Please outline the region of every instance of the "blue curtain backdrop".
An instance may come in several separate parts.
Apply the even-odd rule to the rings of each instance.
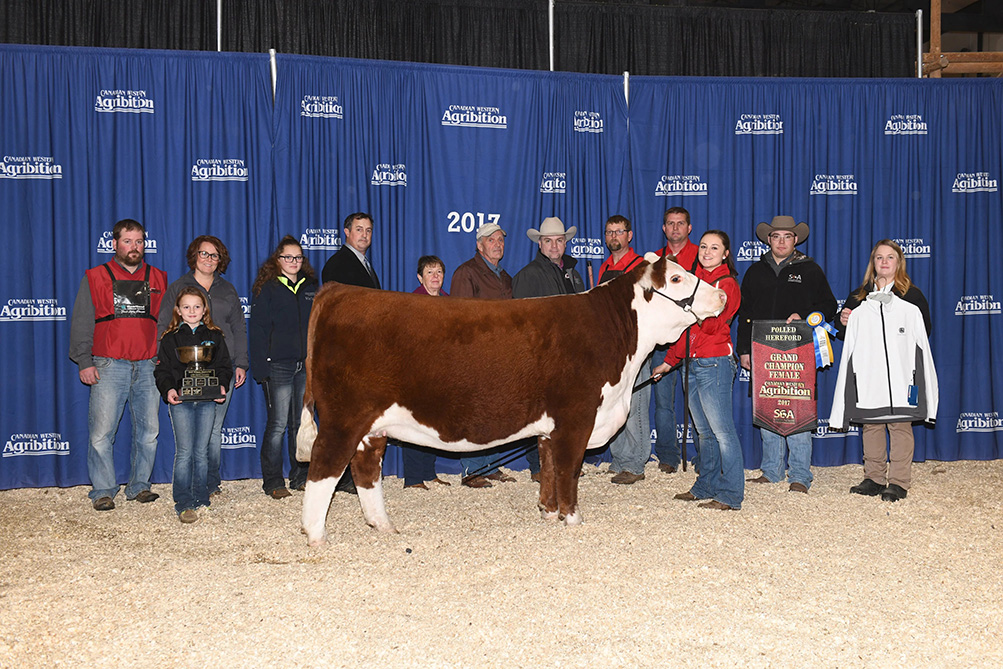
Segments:
[[[250,55],[1,46],[0,56],[0,201],[4,206],[3,228],[16,260],[0,284],[0,325],[6,355],[0,357],[1,488],[86,484],[87,392],[67,356],[70,310],[85,269],[110,259],[110,226],[123,217],[137,218],[148,227],[148,260],[176,279],[187,270],[183,253],[195,234],[216,234],[228,245],[233,261],[225,276],[246,299],[257,268],[284,233],[298,236],[317,269],[340,245],[344,215],[365,210],[375,217],[374,264],[388,290],[414,290],[416,258],[431,252],[446,261],[447,276],[474,253],[474,229],[484,222],[497,222],[509,233],[503,266],[514,275],[536,252],[524,232],[551,214],[580,229],[569,250],[597,266],[604,254],[602,223],[614,212],[633,220],[636,251],[664,246],[660,225],[665,208],[684,205],[692,214],[694,242],[709,227],[728,231],[740,274],[766,249],[753,236],[756,223],[784,213],[808,222],[812,233],[800,248],[819,261],[840,301],[860,282],[873,242],[887,236],[903,243],[911,276],[930,300],[934,323],[933,348],[942,387],[937,429],[917,428],[917,461],[1000,458],[1002,378],[994,356],[1003,350],[1000,324],[1001,276],[993,255],[1001,245],[1003,82],[987,79],[923,81],[630,78],[629,103],[620,77],[482,69],[278,55],[274,105],[267,55]],[[259,477],[257,450],[265,422],[261,390],[250,380],[235,396],[224,429],[223,478]],[[830,434],[823,423],[815,436],[815,465],[860,462],[860,433]],[[735,384],[736,415],[749,469],[760,462],[745,376]],[[154,480],[170,481],[174,437],[164,410]],[[130,427],[126,416],[119,431],[117,463],[121,479],[127,475]],[[819,414],[829,415],[835,368],[819,376]],[[400,472],[399,450],[389,450],[385,472]],[[455,460],[439,459],[444,471],[456,472]]]

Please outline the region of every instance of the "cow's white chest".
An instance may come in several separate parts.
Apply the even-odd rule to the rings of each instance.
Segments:
[[[548,437],[554,429],[554,419],[545,413],[539,418],[512,434],[503,436],[485,443],[476,443],[463,439],[456,441],[444,441],[437,430],[416,420],[409,409],[395,403],[374,421],[368,432],[367,439],[371,436],[384,435],[406,442],[453,452],[469,452],[487,449],[506,444],[523,438],[543,435]]]

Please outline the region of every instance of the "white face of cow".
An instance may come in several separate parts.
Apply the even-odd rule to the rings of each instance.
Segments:
[[[683,269],[680,265],[660,257],[653,253],[647,253],[645,258],[650,264],[642,280],[636,283],[634,305],[638,315],[639,344],[646,347],[648,343],[657,344],[666,344],[677,340],[686,328],[700,320],[718,315],[723,311],[726,301],[725,291],[714,288]],[[659,274],[664,275],[664,285],[658,288],[656,279]]]

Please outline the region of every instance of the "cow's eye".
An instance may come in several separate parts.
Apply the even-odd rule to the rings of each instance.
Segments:
[[[670,280],[672,283],[677,284],[681,282],[683,278],[679,275],[673,275]]]

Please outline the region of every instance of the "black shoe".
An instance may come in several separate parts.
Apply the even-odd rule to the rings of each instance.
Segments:
[[[346,479],[343,477],[337,485],[335,489],[336,491],[356,495],[358,494],[354,481],[350,477]]]
[[[132,499],[141,503],[149,503],[154,501],[159,498],[159,494],[153,492],[149,490],[143,490]]]
[[[908,492],[903,488],[895,484],[890,484],[881,491],[881,497],[883,501],[890,502],[895,502],[906,497]]]
[[[98,511],[104,511],[113,510],[115,506],[113,498],[106,496],[93,500],[92,504],[94,509]]]
[[[885,487],[868,478],[866,478],[859,484],[854,486],[849,489],[851,493],[869,496],[875,496],[882,493]]]

